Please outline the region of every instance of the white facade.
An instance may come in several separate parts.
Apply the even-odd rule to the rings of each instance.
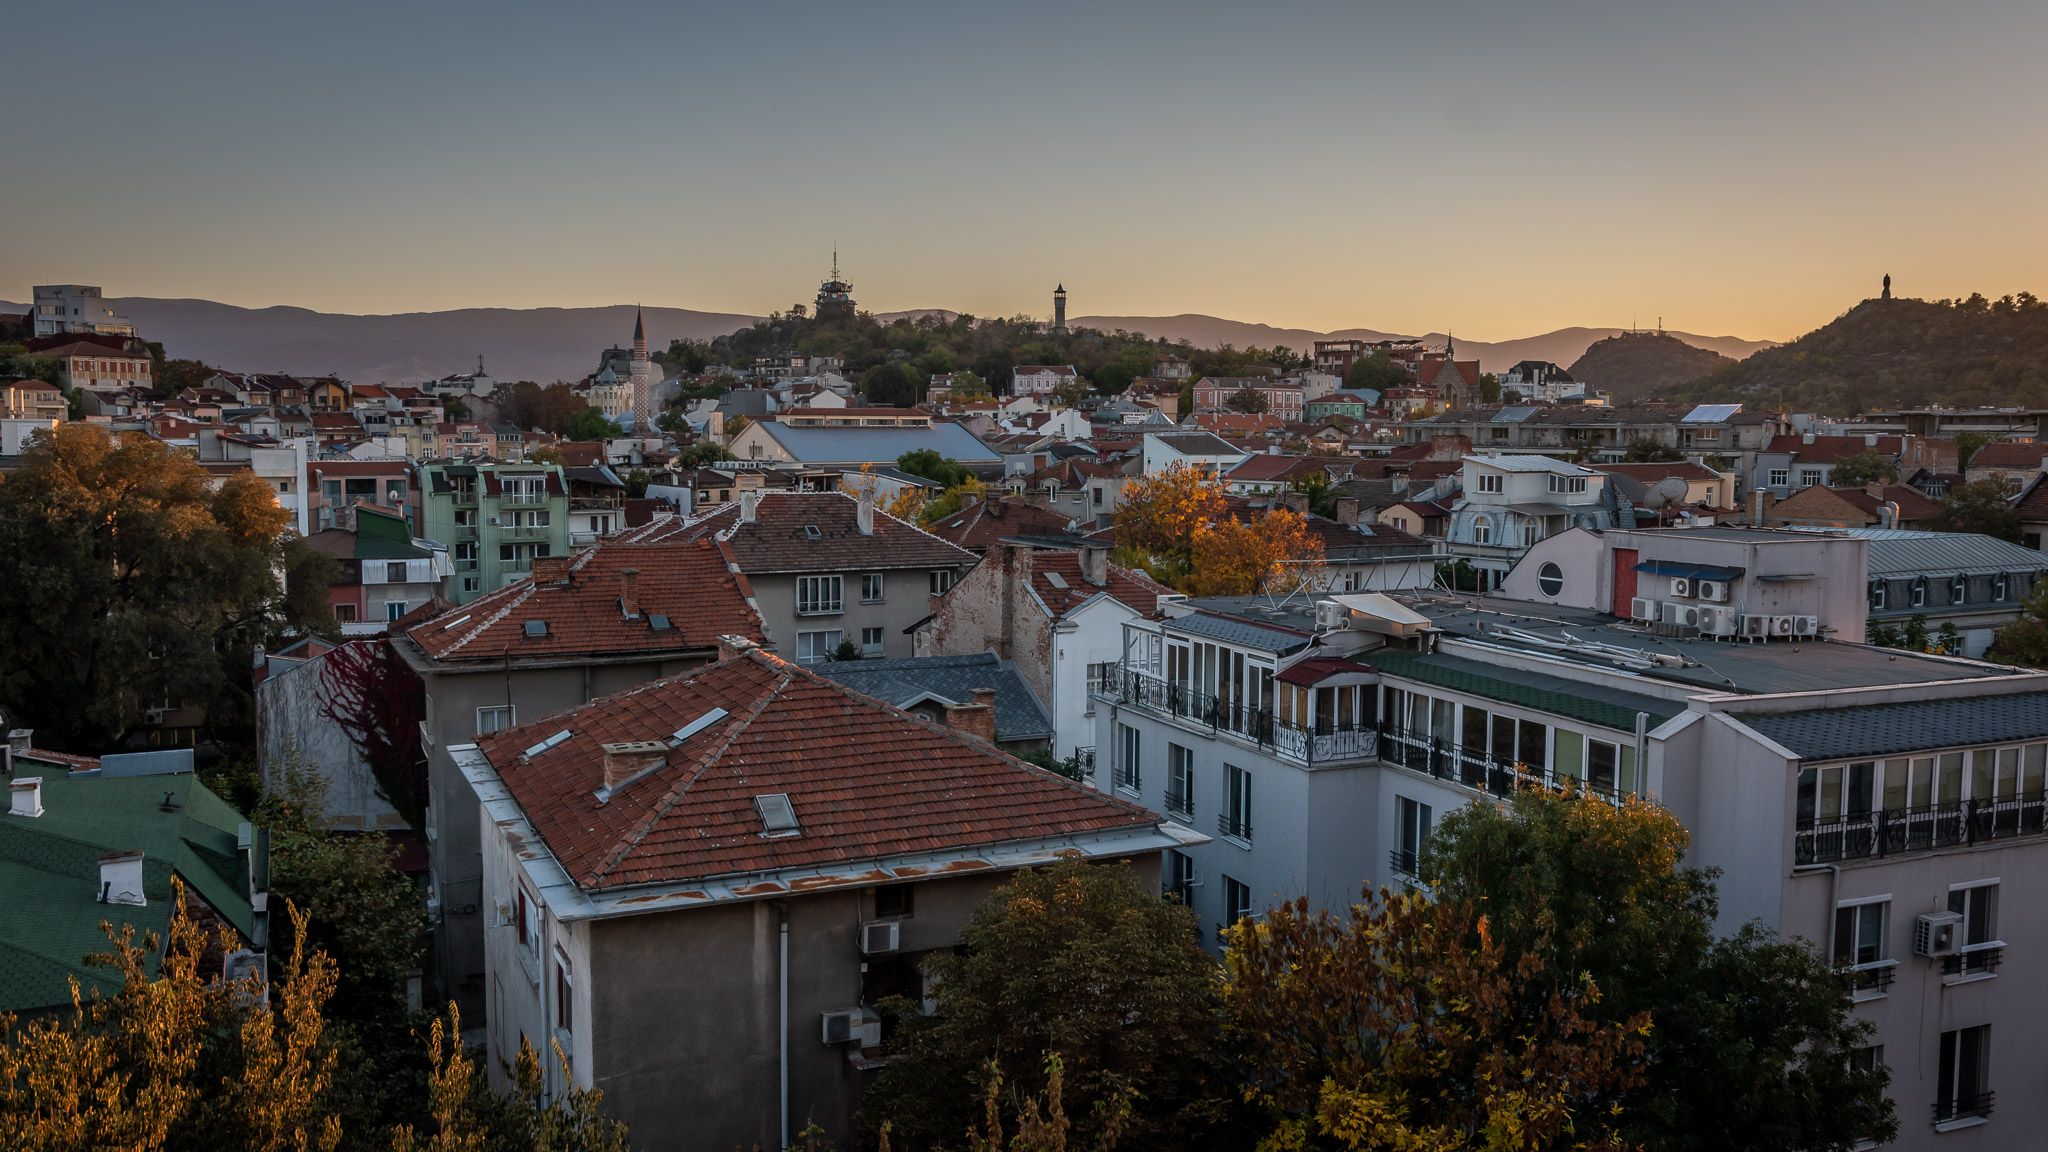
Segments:
[[[1211,474],[1227,472],[1249,455],[1217,437],[1203,432],[1148,433],[1143,437],[1141,456],[1143,474],[1147,476],[1159,475],[1177,464]]]
[[[100,287],[81,285],[38,285],[33,288],[34,335],[38,337],[66,334],[90,334],[134,336],[137,331],[132,323],[105,304]]]
[[[1070,365],[1018,365],[1013,374],[1012,394],[1016,396],[1039,395],[1049,395],[1061,386],[1075,382],[1077,378],[1076,370]]]

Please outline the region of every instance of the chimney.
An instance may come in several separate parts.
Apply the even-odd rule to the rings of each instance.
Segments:
[[[871,483],[863,486],[856,497],[856,508],[857,526],[861,536],[874,536],[876,503],[877,498],[876,485]]]
[[[947,726],[960,733],[991,744],[995,743],[996,735],[994,711],[995,692],[991,689],[974,689],[972,703],[962,705],[949,703],[945,705],[945,718]]]
[[[134,906],[146,906],[143,879],[144,852],[137,850],[100,853],[98,857],[100,868],[99,902],[111,904]]]
[[[557,585],[569,583],[570,576],[569,567],[571,556],[546,556],[532,558],[532,577],[535,585]]]
[[[1336,520],[1340,525],[1355,527],[1358,523],[1360,511],[1360,501],[1354,497],[1339,497],[1335,503]]]
[[[740,510],[740,522],[746,524],[756,523],[757,513],[760,492],[759,487],[751,488],[742,487],[738,490]]]
[[[7,742],[14,755],[25,756],[33,749],[32,738],[33,730],[26,728],[17,728],[7,732]]]
[[[604,788],[607,792],[615,790],[632,778],[659,765],[666,757],[668,749],[665,743],[658,741],[631,741],[602,744]]]
[[[746,652],[758,650],[761,646],[751,639],[734,634],[727,634],[717,637],[718,660],[722,661],[734,658]]]
[[[1281,500],[1282,505],[1305,517],[1310,513],[1310,500],[1308,494],[1290,492],[1282,495]]]
[[[11,815],[34,818],[43,815],[41,792],[42,779],[38,777],[28,777],[10,782]]]
[[[1106,586],[1108,575],[1108,560],[1110,548],[1098,542],[1083,543],[1078,552],[1078,562],[1082,579],[1091,585],[1098,587]]]
[[[620,570],[620,590],[618,600],[620,610],[625,619],[639,619],[640,612],[637,596],[637,583],[638,569],[629,567]]]

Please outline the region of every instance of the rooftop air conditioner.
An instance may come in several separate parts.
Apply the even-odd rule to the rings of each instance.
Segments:
[[[863,954],[872,955],[892,953],[898,950],[900,942],[900,924],[895,921],[880,921],[862,925],[861,946]]]
[[[1631,600],[1631,619],[1638,621],[1654,622],[1658,619],[1659,611],[1659,603],[1652,599],[1637,597]]]
[[[1676,596],[1693,596],[1693,583],[1690,579],[1682,577],[1674,577],[1671,581],[1671,593]]]
[[[1953,956],[1959,951],[1962,919],[1959,913],[1943,911],[1921,914],[1915,919],[1913,945],[1916,954],[1933,958]]]
[[[1728,584],[1724,581],[1700,580],[1695,583],[1695,592],[1700,599],[1719,603],[1726,603],[1729,595]]]
[[[1755,638],[1768,637],[1771,633],[1771,627],[1772,618],[1766,615],[1748,614],[1741,617],[1741,633],[1744,637]]]
[[[1733,636],[1737,631],[1737,615],[1730,609],[1702,609],[1699,627],[1702,633],[1714,636]]]
[[[1773,618],[1772,629],[1773,634],[1781,636],[1789,636],[1793,634],[1793,617],[1789,615],[1781,615]]]
[[[1688,604],[1668,603],[1662,605],[1662,623],[1684,627],[1695,627],[1699,624],[1700,610],[1697,606]]]
[[[1809,615],[1792,616],[1793,626],[1793,636],[1810,637],[1816,635],[1818,628],[1817,616]]]
[[[1334,601],[1326,600],[1317,603],[1316,609],[1317,625],[1320,630],[1331,631],[1342,628],[1347,621],[1348,611],[1343,605]]]

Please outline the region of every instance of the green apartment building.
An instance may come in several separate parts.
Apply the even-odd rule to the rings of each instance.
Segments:
[[[530,574],[535,557],[562,556],[569,552],[568,501],[562,468],[551,463],[424,463],[420,468],[423,538],[446,544],[453,569],[445,595],[455,604],[463,604]]]

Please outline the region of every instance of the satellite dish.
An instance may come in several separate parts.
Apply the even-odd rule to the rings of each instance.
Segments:
[[[1669,507],[1685,504],[1688,488],[1686,481],[1679,477],[1673,476],[1660,480],[1648,490],[1643,500],[1643,506],[1648,509],[1660,511]]]

